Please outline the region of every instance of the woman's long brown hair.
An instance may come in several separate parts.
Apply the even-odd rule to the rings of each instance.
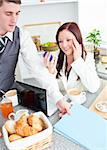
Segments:
[[[59,28],[56,34],[56,41],[59,47],[60,51],[58,57],[56,68],[57,69],[57,73],[56,77],[59,78],[57,77],[61,76],[60,72],[63,66],[64,60],[64,55],[65,55],[63,51],[61,49],[59,45],[59,39],[58,41],[59,34],[61,31],[66,30],[67,30],[73,33],[75,37],[79,44],[81,44],[82,48],[82,56],[80,57],[84,58],[84,53],[86,56],[86,52],[83,44],[83,40],[82,37],[81,32],[78,26],[75,22],[68,22],[66,23],[65,23],[61,26]],[[67,58],[66,60],[65,73],[66,75],[67,67]]]

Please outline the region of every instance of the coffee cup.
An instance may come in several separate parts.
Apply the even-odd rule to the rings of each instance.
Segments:
[[[68,93],[68,97],[73,103],[77,102],[75,103],[83,104],[86,100],[86,92],[80,91],[80,90],[76,88],[71,88],[73,89],[70,89],[66,92]]]
[[[26,109],[23,109],[19,110],[15,113],[10,113],[8,116],[9,119],[11,120],[15,120],[15,121],[19,120],[21,116],[25,114],[27,117],[29,115],[29,111]]]
[[[17,90],[15,89],[11,90],[10,90],[5,93],[5,96],[9,98],[12,102],[13,107],[14,106],[18,105],[18,103]]]

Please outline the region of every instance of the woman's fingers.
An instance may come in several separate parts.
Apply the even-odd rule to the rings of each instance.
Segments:
[[[50,63],[53,59],[53,56],[48,52],[46,52],[43,54],[45,66],[48,67],[49,67]]]
[[[47,68],[47,64],[48,60],[47,62],[49,54],[50,53],[46,52],[44,54],[43,53],[44,63]]]
[[[57,61],[56,58],[54,58],[52,54],[50,52],[46,52],[43,54],[44,62],[45,66],[47,67],[50,73],[54,74],[56,71],[56,65]]]
[[[53,56],[51,54],[49,59],[50,63],[53,59]]]
[[[43,55],[43,57],[45,57],[47,53],[46,51]]]
[[[77,45],[79,45],[79,43],[76,39],[76,38],[73,39],[73,43],[76,49]]]
[[[79,42],[75,39],[73,39],[72,42],[72,46],[74,53],[73,51],[74,56],[74,60],[75,60],[80,57],[81,57],[82,53],[82,48],[80,43],[79,45]]]
[[[81,46],[80,47],[81,43],[80,45],[79,42],[75,39],[72,40],[73,46],[73,48],[74,46],[76,50],[79,50]]]

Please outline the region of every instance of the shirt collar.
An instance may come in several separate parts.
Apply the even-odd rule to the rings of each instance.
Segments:
[[[12,42],[13,40],[13,32],[7,32],[3,37],[7,36],[5,37],[8,37]],[[1,36],[0,35],[0,37],[1,37]]]
[[[12,42],[13,40],[13,33],[12,32],[8,32],[4,35],[7,36]]]

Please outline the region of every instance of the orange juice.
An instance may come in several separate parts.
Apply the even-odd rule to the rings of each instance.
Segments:
[[[1,111],[4,118],[8,118],[8,115],[13,112],[14,112],[13,105],[12,107],[12,102],[10,101],[2,103],[1,104],[0,108],[1,106]]]

